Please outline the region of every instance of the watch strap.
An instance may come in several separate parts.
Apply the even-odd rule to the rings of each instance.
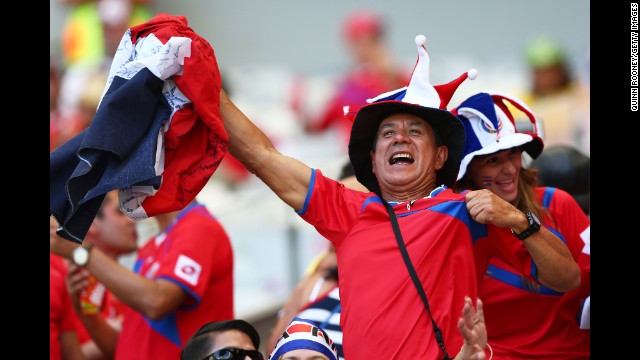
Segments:
[[[534,233],[540,230],[541,225],[537,219],[532,212],[528,211],[525,213],[529,226],[525,230],[520,233],[516,233],[512,228],[511,230],[512,234],[520,240],[524,240]]]

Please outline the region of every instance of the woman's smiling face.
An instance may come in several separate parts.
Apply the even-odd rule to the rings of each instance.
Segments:
[[[521,150],[517,146],[513,148],[501,151],[488,155],[476,156],[471,162],[468,167],[468,175],[472,185],[478,189],[489,189],[507,202],[511,202],[515,200],[518,194],[518,180],[522,162]]]

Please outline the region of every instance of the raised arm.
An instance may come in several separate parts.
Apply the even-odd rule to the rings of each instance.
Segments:
[[[85,268],[93,275],[122,301],[151,320],[157,320],[169,314],[185,301],[188,296],[180,286],[168,280],[160,279],[154,280],[146,278],[131,271],[114,260],[97,248],[93,246],[89,260]],[[57,222],[51,216],[50,221],[50,251],[70,260],[73,249],[81,245],[67,241],[56,234]]]
[[[310,182],[311,168],[296,159],[281,154],[273,145],[266,135],[249,120],[231,101],[224,90],[220,91],[220,108],[225,128],[229,136],[230,145],[229,150],[231,154],[244,164],[246,168],[260,178],[279,197],[290,206],[296,210],[302,209]]]
[[[558,291],[568,291],[577,288],[580,284],[580,271],[579,267],[572,257],[568,247],[552,232],[542,226],[539,230],[522,241],[536,265],[538,273],[538,281],[543,285]],[[471,191],[466,194],[467,207],[473,219],[481,223],[490,223],[501,228],[511,228],[517,233],[524,231],[528,226],[526,215],[509,203],[505,201],[491,191],[484,190]]]

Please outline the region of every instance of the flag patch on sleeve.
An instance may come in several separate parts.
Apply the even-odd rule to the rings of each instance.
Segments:
[[[200,274],[201,274],[202,266],[194,260],[187,256],[183,255],[179,255],[174,271],[175,275],[181,279],[193,286],[197,285]]]

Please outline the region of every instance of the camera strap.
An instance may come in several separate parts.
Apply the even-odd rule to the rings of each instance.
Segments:
[[[424,290],[413,265],[410,258],[401,234],[397,218],[393,209],[387,201],[383,199],[383,202],[386,208],[390,218],[396,239],[406,266],[416,288],[423,302],[431,320],[434,333],[436,340],[444,356],[444,360],[451,360],[447,353],[441,331],[435,322],[431,313],[428,301]]]

